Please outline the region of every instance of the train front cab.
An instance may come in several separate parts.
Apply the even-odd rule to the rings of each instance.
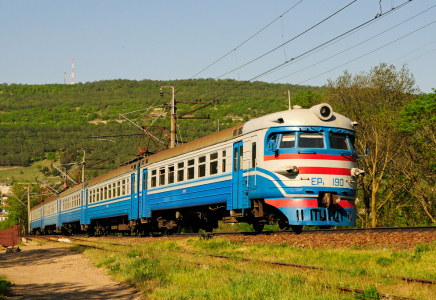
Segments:
[[[265,136],[264,162],[267,170],[262,171],[271,178],[269,180],[262,176],[261,182],[266,204],[276,207],[286,216],[290,225],[347,226],[354,226],[356,215],[355,201],[357,179],[351,175],[352,170],[356,168],[357,157],[354,146],[354,132],[347,129],[327,127],[291,127],[289,128],[271,128]]]

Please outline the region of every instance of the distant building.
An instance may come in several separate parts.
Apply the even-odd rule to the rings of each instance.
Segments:
[[[3,185],[1,186],[0,187],[1,196],[0,201],[0,222],[4,221],[7,217],[7,213],[6,209],[8,206],[7,200],[8,196],[11,192],[11,186]]]

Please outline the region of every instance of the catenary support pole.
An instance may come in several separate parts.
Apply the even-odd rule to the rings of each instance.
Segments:
[[[30,208],[31,210],[30,203],[30,185],[28,185],[27,189],[27,193],[28,215],[28,233],[30,233],[31,217],[31,212]]]
[[[162,91],[162,88],[171,88],[172,90],[171,110],[171,133],[170,138],[171,136],[170,144],[170,148],[174,148],[175,147],[176,133],[176,109],[175,96],[174,87],[172,86],[161,86],[160,88]]]

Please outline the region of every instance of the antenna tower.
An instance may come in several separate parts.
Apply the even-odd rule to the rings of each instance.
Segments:
[[[71,80],[71,84],[74,84],[74,56],[72,59],[72,69]]]

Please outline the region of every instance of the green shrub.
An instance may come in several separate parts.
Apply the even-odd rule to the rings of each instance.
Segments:
[[[355,299],[365,300],[369,299],[374,300],[381,300],[382,298],[381,294],[379,293],[375,287],[371,287],[371,288],[365,290],[364,293],[360,294],[355,294]]]
[[[5,280],[3,276],[0,276],[0,299],[4,299],[9,292],[12,285],[10,281]]]
[[[381,257],[377,259],[376,262],[379,265],[385,267],[393,263],[394,261],[394,259],[385,257]]]

